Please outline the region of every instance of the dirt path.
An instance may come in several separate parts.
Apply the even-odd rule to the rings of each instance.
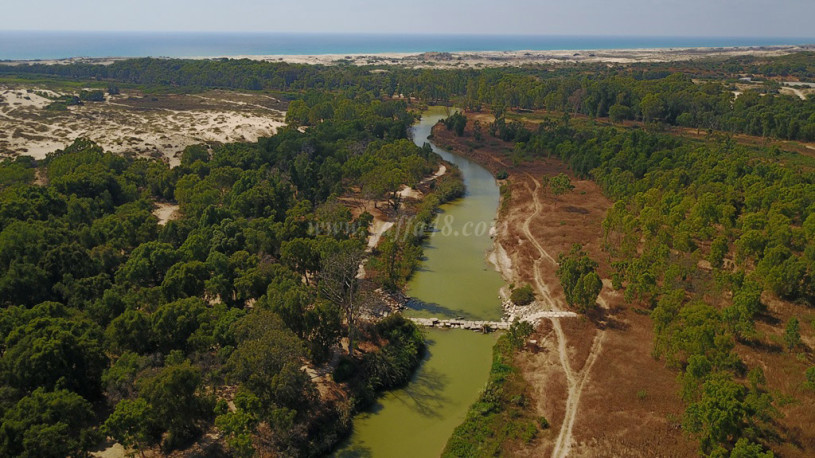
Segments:
[[[559,319],[551,319],[557,340],[558,356],[567,380],[568,390],[564,419],[555,442],[552,457],[558,458],[567,456],[571,448],[573,428],[577,414],[582,391],[589,378],[592,367],[597,360],[601,350],[605,332],[600,329],[594,338],[583,368],[577,372],[573,370],[568,358],[567,340]],[[533,264],[534,279],[539,293],[543,296],[549,308],[553,310],[563,310],[553,298],[548,287],[542,279],[540,271],[540,262],[545,259],[556,266],[557,262],[543,247],[533,235],[530,229],[531,221],[541,214],[543,207],[540,201],[541,183],[529,174],[530,179],[536,184],[533,190],[527,182],[526,186],[532,195],[535,209],[526,219],[523,226],[523,233],[541,255]],[[605,301],[601,301],[601,305],[605,307]]]
[[[799,89],[793,87],[785,86],[779,89],[782,94],[785,94],[792,95],[796,96],[802,100],[806,100],[807,99],[807,95]]]

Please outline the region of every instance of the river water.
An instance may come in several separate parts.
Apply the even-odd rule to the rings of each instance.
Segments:
[[[496,335],[483,335],[472,331],[427,329],[428,355],[407,387],[384,394],[370,411],[354,417],[354,433],[336,455],[340,457],[438,457],[456,426],[462,423],[468,409],[485,386],[491,362],[491,351]],[[441,207],[435,230],[429,237],[424,248],[425,259],[408,285],[408,294],[420,302],[404,313],[409,316],[459,317],[497,321],[502,316],[498,291],[503,283],[499,274],[487,262],[485,256],[493,244],[488,232],[496,217],[499,201],[499,188],[488,170],[469,160],[434,146],[433,151],[460,168],[466,188],[465,197]],[[413,127],[414,142],[420,146],[426,141],[434,124],[448,115],[445,109],[437,107],[424,113],[420,122]]]

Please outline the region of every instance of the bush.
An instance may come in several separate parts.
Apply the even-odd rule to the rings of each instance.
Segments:
[[[467,118],[461,112],[457,112],[452,115],[443,121],[447,130],[454,130],[457,137],[458,136],[462,136],[467,122]]]
[[[82,90],[79,95],[79,99],[83,101],[101,102],[105,101],[104,92],[100,90],[91,90],[93,91]]]
[[[519,349],[523,347],[527,338],[531,335],[534,329],[531,323],[525,321],[521,321],[516,318],[511,325],[508,332],[507,337],[513,348]]]
[[[508,178],[508,172],[505,170],[499,170],[496,175],[496,179],[500,180],[504,180]]]
[[[340,360],[336,368],[332,374],[333,380],[338,383],[342,383],[349,380],[356,372],[356,367],[353,361],[348,356],[343,356]]]
[[[524,306],[532,303],[535,299],[534,291],[530,285],[525,285],[521,287],[516,289],[511,292],[510,298],[513,303],[520,306]]]
[[[809,388],[813,390],[815,390],[815,366],[813,366],[808,369],[807,370],[805,374],[806,378],[806,382],[805,385]]]

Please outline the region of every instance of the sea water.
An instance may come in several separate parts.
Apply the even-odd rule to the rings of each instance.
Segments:
[[[815,43],[814,38],[685,37],[565,36],[424,34],[420,35],[376,34],[257,33],[163,32],[80,32],[58,31],[0,31],[0,60],[57,59],[75,57],[207,57],[253,55],[298,55],[394,53],[533,50],[559,50],[705,47],[795,45]]]

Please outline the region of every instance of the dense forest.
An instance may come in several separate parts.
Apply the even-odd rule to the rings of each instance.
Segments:
[[[138,452],[158,447],[165,451],[187,446],[215,424],[223,433],[233,455],[274,454],[311,457],[328,451],[349,431],[351,414],[371,403],[377,391],[405,383],[424,352],[424,341],[416,326],[397,315],[374,323],[358,319],[372,288],[401,284],[418,261],[417,240],[394,240],[376,256],[382,269],[371,286],[356,280],[371,217],[367,212],[356,218],[333,197],[352,186],[364,187],[372,198],[386,199],[403,183],[414,184],[437,168],[438,156],[406,139],[408,126],[414,121],[404,102],[356,100],[326,94],[303,97],[304,109],[321,111],[320,119],[304,130],[291,127],[256,143],[187,147],[179,166],[171,169],[163,162],[107,153],[83,138],[37,162],[25,156],[0,162],[0,374],[0,456],[81,456],[107,436]],[[351,341],[333,378],[349,383],[350,392],[346,399],[322,398],[314,382],[301,366],[321,363],[333,355],[345,335]],[[437,204],[460,193],[460,183],[450,178],[419,210],[428,221]],[[161,225],[152,213],[155,200],[177,200],[181,217]],[[357,342],[368,342],[364,353],[354,351]]]

